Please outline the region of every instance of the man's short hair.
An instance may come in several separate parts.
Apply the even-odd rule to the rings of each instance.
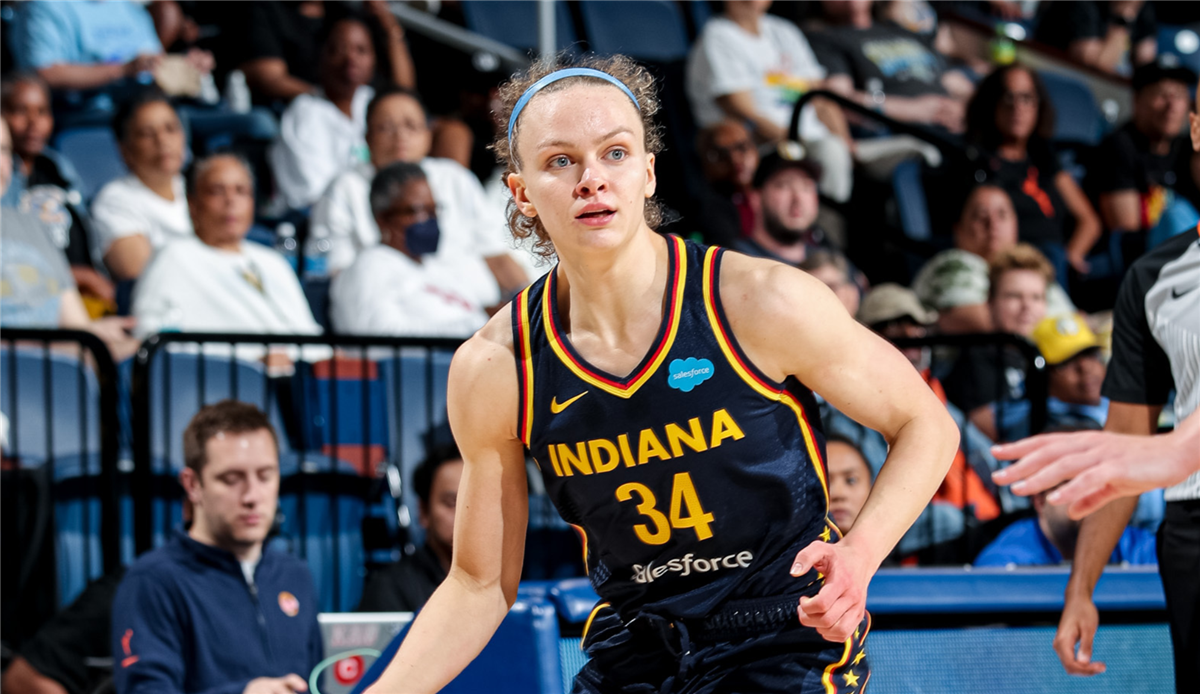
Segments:
[[[435,446],[429,450],[426,459],[422,461],[413,473],[413,488],[423,506],[429,503],[433,482],[440,467],[449,462],[461,460],[462,456],[456,444],[452,441]]]
[[[5,77],[0,83],[0,111],[8,112],[17,86],[21,84],[33,84],[42,90],[49,103],[50,97],[50,90],[46,82],[34,71],[19,71]]]
[[[850,264],[845,255],[836,250],[821,248],[808,250],[805,259],[797,266],[803,271],[811,273],[828,266],[833,267],[841,273],[847,282],[852,282],[853,278]]]
[[[427,180],[424,171],[418,164],[399,161],[388,165],[379,171],[372,180],[369,196],[370,205],[373,216],[378,218],[390,209],[395,200],[401,193],[404,187],[414,180]]]
[[[1019,270],[1026,270],[1036,272],[1044,278],[1048,288],[1055,280],[1055,270],[1049,261],[1041,252],[1031,245],[1026,243],[1019,243],[1014,246],[998,253],[989,261],[989,287],[988,296],[989,300],[994,298],[1000,279],[1007,272]]]
[[[183,433],[183,449],[185,465],[199,475],[207,462],[206,443],[220,433],[233,434],[241,434],[264,430],[269,432],[278,454],[279,444],[277,432],[264,412],[254,405],[231,399],[226,399],[202,408],[193,417]]]
[[[197,192],[200,180],[217,160],[228,158],[236,160],[248,174],[250,180],[252,196],[257,188],[257,183],[254,168],[246,157],[237,151],[221,149],[194,160],[185,173],[185,194],[188,199],[193,198]]]

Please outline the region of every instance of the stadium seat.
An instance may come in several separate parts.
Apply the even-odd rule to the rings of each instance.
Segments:
[[[1200,35],[1192,28],[1159,24],[1157,30],[1157,43],[1160,60],[1165,56],[1173,56],[1181,64],[1200,74]]]
[[[580,4],[587,38],[591,49],[598,54],[624,54],[638,60],[665,63],[686,60],[689,46],[684,18],[677,4],[666,0],[646,0],[639,2],[623,2],[611,0],[581,0]]]
[[[350,462],[360,475],[375,476],[376,467],[386,459],[387,445],[385,382],[380,378],[379,367],[374,361],[339,356],[335,359],[312,363],[298,363],[293,382],[293,407],[300,423],[300,445],[304,450],[318,452]]]
[[[895,167],[892,176],[898,215],[902,230],[908,238],[919,241],[930,241],[932,234],[929,213],[922,179],[923,167],[922,159],[912,158],[904,161]]]
[[[356,608],[361,597],[364,573],[364,555],[361,532],[367,484],[348,463],[339,460],[335,468],[332,457],[291,453],[281,456],[281,481],[279,507],[282,514],[279,535],[273,545],[306,560],[313,574],[322,612],[346,612]]]
[[[90,201],[106,183],[128,173],[112,130],[107,127],[81,127],[64,130],[55,138],[53,147],[70,160],[79,175],[80,185],[80,192],[86,201]]]
[[[100,446],[99,386],[92,369],[72,355],[22,348],[0,350],[0,410],[8,419],[9,431],[4,453],[25,461],[26,465],[57,461],[62,456],[98,453]]]
[[[1073,143],[1089,145],[1097,145],[1104,134],[1104,119],[1091,91],[1085,83],[1073,77],[1064,74],[1046,71],[1039,71],[1039,75],[1049,94],[1056,118],[1052,139],[1056,142]]]
[[[538,51],[538,3],[534,0],[467,0],[461,4],[467,28],[479,34],[524,51]],[[555,6],[555,22],[557,50],[576,48],[577,37],[566,2],[557,2]]]

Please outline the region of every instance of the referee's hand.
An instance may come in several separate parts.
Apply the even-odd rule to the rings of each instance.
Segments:
[[[1102,662],[1092,660],[1093,641],[1099,624],[1099,615],[1094,603],[1090,598],[1068,596],[1053,644],[1054,649],[1068,674],[1083,676],[1091,676],[1105,672],[1107,666]]]
[[[844,642],[852,635],[864,617],[867,589],[872,573],[867,559],[852,546],[845,543],[832,544],[818,539],[798,553],[790,573],[799,578],[814,569],[823,575],[824,583],[816,596],[799,598],[798,613],[801,624],[815,629],[822,637],[831,642]]]

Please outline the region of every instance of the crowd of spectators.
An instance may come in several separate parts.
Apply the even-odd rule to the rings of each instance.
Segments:
[[[1154,2],[1046,2],[1032,15],[1024,3],[975,3],[995,21],[1038,21],[1034,36],[1051,56],[1128,91],[1131,116],[1092,146],[1055,140],[1054,95],[1033,65],[980,55],[949,32],[940,5],[923,2],[828,2],[773,6],[769,0],[723,2],[694,35],[690,55],[674,72],[675,107],[694,128],[675,156],[696,172],[694,190],[665,202],[665,231],[793,265],[819,278],[861,322],[889,342],[1002,332],[1015,337],[958,348],[901,345],[906,356],[956,417],[964,433],[962,448],[934,502],[901,543],[895,560],[910,563],[961,537],[968,526],[1035,514],[1000,534],[978,564],[1058,563],[1069,557],[1076,528],[1039,496],[1031,506],[991,484],[989,444],[1029,434],[1031,353],[1045,359],[1048,423],[1061,429],[1103,426],[1107,403],[1100,397],[1111,299],[1090,293],[1101,263],[1116,275],[1138,254],[1200,222],[1200,162],[1185,131],[1198,76],[1157,49]],[[510,198],[501,173],[478,164],[484,144],[462,110],[427,110],[425,94],[448,86],[416,82],[430,58],[410,50],[405,30],[381,0],[354,7],[324,2],[211,4],[173,1],[61,3],[32,0],[13,6],[0,101],[2,228],[0,326],[91,329],[122,359],[147,335],[167,330],[295,334],[336,334],[467,337],[550,264],[510,238],[502,209]],[[363,604],[395,607],[384,581],[414,583],[403,609],[418,606],[448,566],[447,497],[452,520],[457,455],[431,456],[420,511],[430,539],[420,560],[389,579],[373,577]],[[883,438],[821,403],[828,439],[831,512],[843,530],[850,526],[888,450]],[[914,158],[946,184],[931,191],[933,240],[911,244],[895,220],[892,174],[898,164]],[[123,173],[87,195],[77,166],[52,146],[56,133],[109,127]],[[927,136],[894,133],[838,100],[847,100]],[[328,292],[328,315],[315,314],[305,290],[314,281]],[[814,90],[828,91],[800,112],[798,133],[788,132],[796,99]],[[1133,537],[1116,560],[1137,562],[1145,550]],[[176,538],[177,561],[209,551]],[[303,230],[299,237],[272,233],[286,226]]]

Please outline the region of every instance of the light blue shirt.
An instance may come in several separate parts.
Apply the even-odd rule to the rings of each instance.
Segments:
[[[17,4],[12,29],[13,56],[20,69],[37,69],[57,64],[74,64],[123,63],[143,53],[162,53],[163,49],[155,31],[152,19],[144,6],[122,0],[67,2],[50,2],[43,0],[33,0]]]

